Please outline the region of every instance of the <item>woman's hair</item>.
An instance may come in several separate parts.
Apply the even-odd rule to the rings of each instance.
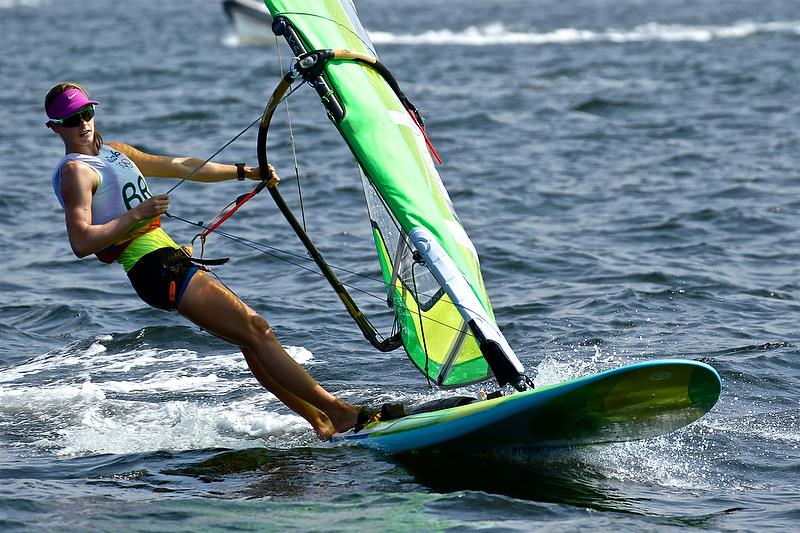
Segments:
[[[58,96],[67,90],[75,88],[83,92],[88,98],[89,94],[84,87],[77,83],[73,82],[62,82],[50,88],[45,97],[45,108]],[[103,144],[103,138],[101,133],[95,129],[94,134],[94,140],[95,148],[99,151]]]

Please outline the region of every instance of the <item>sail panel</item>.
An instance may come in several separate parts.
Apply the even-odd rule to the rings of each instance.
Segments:
[[[416,261],[408,237],[385,206],[375,188],[362,171],[361,176],[373,229],[373,235],[384,280],[392,289],[388,291],[402,335],[407,355],[420,371],[442,387],[458,386],[487,379],[491,374],[475,340],[459,311],[434,275],[424,266]]]
[[[442,386],[457,386],[490,378],[491,371],[465,318],[479,317],[486,330],[499,333],[484,285],[477,254],[453,208],[432,160],[421,132],[384,78],[368,66],[351,61],[332,60],[324,67],[324,76],[346,113],[336,126],[352,151],[360,167],[382,273],[409,358],[430,379]],[[355,9],[349,1],[329,0],[311,2],[295,0],[264,0],[274,17],[283,16],[289,19],[308,50],[343,49],[375,56],[374,48],[355,15]],[[455,294],[424,266],[415,262],[413,246],[409,245],[408,234],[421,228],[436,241],[459,280],[458,289],[470,294]],[[465,300],[474,308],[467,313],[461,306]]]

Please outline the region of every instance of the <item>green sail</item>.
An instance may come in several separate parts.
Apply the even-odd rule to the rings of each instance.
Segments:
[[[443,387],[457,386],[488,379],[492,373],[463,315],[439,282],[425,267],[414,262],[407,235],[416,228],[424,228],[440,246],[471,292],[467,299],[481,309],[472,309],[497,328],[482,277],[477,254],[454,210],[433,163],[420,130],[384,78],[367,65],[347,60],[331,60],[325,66],[322,74],[346,113],[336,125],[359,164],[372,222],[374,239],[387,291],[401,330],[404,347],[411,361],[432,380]],[[349,0],[306,1],[293,0],[265,0],[272,16],[287,18],[307,50],[342,49],[378,57]]]

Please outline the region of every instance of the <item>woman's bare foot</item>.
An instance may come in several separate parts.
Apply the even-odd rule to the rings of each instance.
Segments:
[[[327,424],[322,424],[314,426],[313,427],[317,437],[321,441],[327,441],[337,432],[332,423],[328,420]]]
[[[357,407],[351,405],[343,401],[339,401],[337,408],[334,412],[327,413],[336,431],[337,432],[341,433],[351,429],[356,425],[359,411]]]
[[[331,412],[325,413],[318,411],[320,416],[315,420],[309,420],[318,438],[323,441],[328,441],[335,433],[342,433],[351,429],[357,424],[359,409],[341,400],[337,400],[337,405]]]

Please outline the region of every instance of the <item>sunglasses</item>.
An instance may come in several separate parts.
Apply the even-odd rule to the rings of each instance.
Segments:
[[[95,112],[93,105],[82,109],[79,111],[69,116],[62,119],[52,119],[53,123],[59,124],[64,127],[71,128],[78,126],[82,122],[88,122],[93,119]]]

